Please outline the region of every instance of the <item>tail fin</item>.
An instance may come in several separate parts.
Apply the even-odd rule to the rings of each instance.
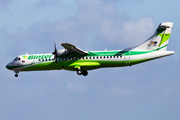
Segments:
[[[156,31],[152,37],[151,37],[146,41],[142,44],[134,48],[133,50],[154,50],[156,49],[160,51],[166,51],[169,40],[173,26],[173,22],[164,22],[166,23],[161,23],[156,30]]]

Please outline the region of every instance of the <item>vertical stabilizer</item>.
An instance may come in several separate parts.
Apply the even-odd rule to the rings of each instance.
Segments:
[[[166,23],[161,23],[156,30],[153,36],[151,37],[146,41],[142,44],[136,47],[132,50],[154,50],[156,49],[160,51],[166,51],[169,40],[173,26],[173,22],[164,22]]]

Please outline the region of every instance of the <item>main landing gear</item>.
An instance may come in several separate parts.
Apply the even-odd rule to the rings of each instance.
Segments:
[[[86,70],[84,71],[80,69],[77,69],[77,74],[80,75],[87,76],[88,74],[88,72]]]
[[[15,73],[15,77],[19,77],[18,76],[19,71],[15,71],[16,75]]]

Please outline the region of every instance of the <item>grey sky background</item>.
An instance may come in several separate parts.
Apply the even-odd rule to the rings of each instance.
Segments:
[[[147,0],[62,0],[0,0],[0,64],[0,118],[3,120],[10,120],[14,119],[19,120],[37,120],[41,119],[48,120],[56,119],[69,120],[101,120],[99,119],[108,120],[112,119],[115,120],[153,120],[167,120],[171,119],[176,120],[180,120],[180,82],[179,77],[180,65],[179,61],[180,55],[179,49],[180,27],[178,11],[179,11],[179,0],[170,1],[156,0],[147,1]],[[28,53],[30,54],[47,53],[53,52],[54,42],[56,42],[58,49],[64,49],[58,44],[64,42],[69,42],[84,50],[114,50],[126,48],[140,44],[152,35],[160,22],[174,22],[174,27],[169,41],[168,50],[175,51],[174,55],[151,61],[130,67],[101,69],[90,71],[88,77],[78,76],[75,72],[63,71],[65,70],[55,71],[21,72],[16,79],[13,72],[6,69],[5,65],[14,59],[16,56]]]

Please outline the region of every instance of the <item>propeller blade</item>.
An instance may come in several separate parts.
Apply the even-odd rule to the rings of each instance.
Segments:
[[[54,52],[52,53],[55,57],[56,65],[58,65],[57,62],[57,53],[56,44],[54,42]]]
[[[54,48],[55,48],[53,53],[52,54],[56,56],[57,56],[57,52],[56,45],[54,42]]]
[[[55,52],[56,51],[57,51],[56,47],[56,43],[54,43]]]

